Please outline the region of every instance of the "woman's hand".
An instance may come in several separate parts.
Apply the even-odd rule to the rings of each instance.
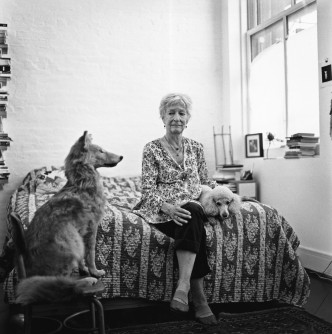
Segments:
[[[162,212],[170,216],[175,223],[180,226],[184,226],[182,225],[188,223],[188,220],[192,218],[190,212],[186,210],[179,206],[171,204],[165,202],[162,206],[161,209]]]

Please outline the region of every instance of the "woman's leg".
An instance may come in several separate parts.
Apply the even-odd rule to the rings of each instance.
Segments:
[[[190,251],[184,250],[180,250],[180,249],[176,251],[179,269],[179,277],[177,289],[181,290],[187,293],[187,295],[190,289],[190,280],[195,261],[196,257],[196,254]]]
[[[207,259],[206,240],[206,232],[204,227],[204,223],[207,219],[205,216],[203,211],[200,206],[194,203],[188,203],[184,208],[191,212],[192,217],[194,217],[194,222],[192,221],[188,222],[188,224],[194,224],[186,231],[180,230],[177,240],[181,240],[181,237],[186,240],[190,240],[194,241],[191,249],[195,251],[195,253],[191,253],[187,251],[183,251],[177,250],[177,256],[179,264],[179,282],[178,288],[180,288],[180,284],[183,283],[183,290],[188,292],[190,290],[187,288],[188,282],[188,277],[190,280],[190,285],[195,313],[195,317],[202,323],[211,325],[218,323],[208,304],[204,291],[204,277],[210,270]],[[180,242],[178,241],[177,247],[179,247]]]
[[[190,287],[190,279],[205,276],[210,270],[207,260],[205,240],[206,238],[204,223],[207,219],[201,206],[196,203],[188,203],[182,207],[191,212],[191,220],[186,224],[182,226],[175,226],[174,231],[175,246],[179,270],[179,278],[176,290],[173,299],[177,301],[177,303],[172,302],[170,308],[184,312],[189,311],[188,302],[188,294]],[[180,304],[182,300],[185,306]]]
[[[179,279],[177,285],[177,287],[172,300],[170,306],[173,311],[185,312],[189,312],[188,299],[188,295],[190,288],[190,280],[194,264],[196,258],[196,254],[190,251],[184,250],[176,250],[176,254],[178,262],[179,270]]]
[[[185,312],[189,311],[188,302],[188,294],[190,287],[195,290],[193,299],[194,305],[207,306],[208,311],[201,312],[203,307],[199,307],[195,313],[199,319],[202,314],[203,318],[213,315],[207,303],[203,289],[203,277],[208,274],[210,270],[207,259],[206,246],[206,235],[204,223],[207,219],[201,206],[196,203],[189,202],[182,207],[191,212],[191,220],[182,226],[178,226],[173,222],[169,222],[155,226],[162,232],[175,239],[175,247],[179,270],[179,278],[176,290],[171,304],[171,308],[178,311]]]
[[[206,297],[204,293],[204,287],[203,285],[204,277],[200,277],[202,278],[197,278],[191,279],[191,292],[192,296],[196,319],[200,321],[201,323],[210,325],[217,324],[217,321],[213,313],[208,305],[208,303]]]
[[[193,202],[189,202],[182,207],[187,210],[191,213],[191,218],[187,223],[182,226],[174,225],[174,233],[173,237],[175,240],[175,248],[177,253],[180,250],[187,251],[195,254],[196,255],[193,266],[191,269],[191,278],[202,277],[206,275],[210,272],[210,268],[207,260],[206,243],[206,232],[204,227],[204,223],[208,220],[202,208],[199,204]],[[179,271],[181,266],[179,262]],[[186,263],[184,259],[184,264]],[[188,255],[184,255],[185,257]]]

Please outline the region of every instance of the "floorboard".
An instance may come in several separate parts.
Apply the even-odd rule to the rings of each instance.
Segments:
[[[308,312],[317,316],[331,323],[332,323],[332,278],[321,278],[319,274],[312,272],[308,272],[310,276],[311,284],[311,291],[310,296],[308,302],[304,307]]]

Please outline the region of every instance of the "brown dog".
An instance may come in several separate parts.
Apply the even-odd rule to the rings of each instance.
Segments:
[[[93,277],[101,277],[105,272],[96,268],[95,261],[95,249],[97,228],[103,216],[105,201],[102,182],[96,168],[101,167],[114,167],[121,161],[123,157],[108,152],[96,145],[92,144],[91,136],[86,131],[72,147],[65,161],[65,174],[68,181],[63,188],[41,207],[37,210],[25,234],[26,246],[26,256],[25,260],[26,272],[28,278],[19,283],[17,290],[17,303],[26,304],[42,300],[48,300],[53,301],[62,300],[74,293],[79,286],[92,284],[96,282],[95,278],[84,280],[75,280],[70,277],[74,268],[79,267],[81,271],[88,271]]]

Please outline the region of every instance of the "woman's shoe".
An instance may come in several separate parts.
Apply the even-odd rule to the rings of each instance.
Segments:
[[[203,304],[201,305],[194,305],[195,311],[195,317],[197,321],[205,325],[214,325],[218,324],[217,320],[215,316],[212,312],[210,308],[207,304]]]
[[[185,313],[189,311],[188,298],[188,294],[181,290],[176,290],[173,297],[172,302],[171,300],[170,307],[171,311],[183,313]]]

